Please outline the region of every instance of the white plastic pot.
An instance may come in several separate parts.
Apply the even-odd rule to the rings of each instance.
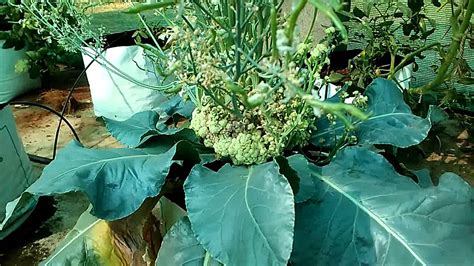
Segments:
[[[0,40],[0,104],[8,102],[18,96],[32,89],[40,87],[40,79],[30,79],[28,73],[15,73],[15,64],[20,60],[26,58],[26,50],[22,49],[17,51],[13,49],[2,49],[4,42],[3,40]]]
[[[405,90],[409,88],[410,82],[412,78],[413,72],[413,64],[409,64],[397,72],[395,74],[395,79],[398,83],[401,90]],[[336,95],[340,88],[341,87],[333,84],[327,84],[323,86],[322,86],[320,90],[319,91],[319,97],[323,100],[330,98],[335,95]],[[320,86],[322,84],[322,80],[317,80],[316,82],[316,86]],[[354,97],[350,97],[346,99],[347,104],[348,103],[352,102],[353,98]]]
[[[28,216],[34,208],[36,201],[32,199],[22,203],[22,207],[12,214],[7,224],[2,225],[2,222],[5,218],[7,203],[13,201],[19,197],[35,180],[32,169],[32,165],[24,149],[22,142],[18,136],[15,122],[12,111],[10,107],[5,107],[0,110],[0,199],[0,240],[18,227]]]
[[[146,88],[118,75],[110,69],[111,64],[125,73],[136,81],[143,84],[154,86],[161,84],[161,79],[154,74],[152,63],[146,57],[143,48],[136,46],[120,46],[107,49],[102,55],[103,59],[99,58],[93,62],[86,72],[90,88],[95,115],[117,120],[126,120],[136,113],[154,109],[168,98],[156,90]],[[84,48],[89,54],[83,54],[83,60],[86,67],[92,61],[97,52],[89,48]]]

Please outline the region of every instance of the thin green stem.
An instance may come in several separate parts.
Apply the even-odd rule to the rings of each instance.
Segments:
[[[426,92],[434,89],[439,86],[443,84],[447,76],[449,70],[458,53],[459,48],[464,35],[469,27],[471,18],[474,11],[474,0],[469,0],[468,5],[463,18],[461,25],[457,27],[458,16],[461,13],[455,12],[455,18],[451,17],[451,26],[453,27],[453,31],[452,41],[443,62],[438,70],[437,74],[434,80],[425,85],[421,87],[411,89],[410,92],[422,94]]]
[[[300,14],[306,5],[308,1],[309,0],[300,0],[291,14],[289,19],[288,22],[288,26],[286,32],[286,36],[288,39],[289,45],[291,46],[293,42],[294,37],[294,33],[298,18]]]
[[[422,47],[419,49],[411,53],[404,57],[402,61],[392,70],[390,72],[388,75],[388,79],[392,79],[394,78],[396,73],[404,67],[418,55],[425,51],[430,49],[435,46],[440,46],[440,42],[436,42],[429,45]]]

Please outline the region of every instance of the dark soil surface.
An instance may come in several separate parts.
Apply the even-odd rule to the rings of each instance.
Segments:
[[[467,115],[451,114],[451,119],[443,122],[433,128],[429,135],[420,145],[406,149],[400,149],[398,152],[398,158],[407,168],[412,170],[429,169],[431,173],[433,181],[436,183],[441,175],[446,172],[453,172],[464,178],[471,186],[474,186],[474,131],[474,117]]]

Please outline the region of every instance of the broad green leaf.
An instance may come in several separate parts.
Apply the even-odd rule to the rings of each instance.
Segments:
[[[430,119],[424,119],[411,113],[410,107],[404,102],[402,93],[397,87],[395,83],[386,79],[378,78],[371,83],[366,90],[365,94],[368,98],[366,111],[370,116],[367,120],[355,122],[357,128],[353,133],[358,139],[359,144],[386,144],[404,148],[418,144],[425,139],[431,127]],[[319,128],[312,136],[312,143],[318,146],[321,146],[320,142],[333,144],[341,136],[345,126],[340,123],[333,126],[328,123],[324,123],[324,119],[318,124]]]
[[[63,265],[122,265],[125,263],[121,258],[119,254],[115,249],[114,244],[110,229],[106,221],[98,219],[90,214],[90,208],[79,217],[75,226],[66,236],[64,240],[60,242],[53,254],[39,264],[44,266]]]
[[[221,265],[220,263],[211,258],[204,248],[200,245],[193,232],[188,217],[184,217],[173,225],[168,233],[164,238],[155,263],[156,266],[171,265],[202,266]]]
[[[154,111],[145,111],[133,115],[130,119],[123,121],[117,121],[105,118],[106,125],[112,136],[114,137],[122,143],[130,147],[137,147],[142,146],[152,137],[174,137],[176,143],[178,139],[184,139],[197,142],[197,137],[194,135],[192,130],[185,128],[172,128],[167,126],[163,120],[162,122],[160,115]]]
[[[295,241],[291,262],[295,265],[333,265],[337,264],[356,265],[457,265],[471,264],[473,252],[473,223],[472,188],[459,177],[451,173],[447,173],[442,176],[438,186],[421,187],[409,178],[398,174],[382,156],[363,148],[351,147],[340,152],[332,163],[323,168],[323,174],[316,179],[315,183],[317,192],[312,200],[296,205]]]
[[[188,119],[192,117],[192,113],[195,107],[195,106],[192,101],[187,101],[183,100],[180,96],[176,95],[176,96],[170,98],[169,100],[162,103],[154,110],[157,111],[157,112],[168,117],[173,117],[171,116],[179,115],[183,117]]]
[[[155,208],[154,211],[156,210],[158,211],[153,213],[160,221],[160,230],[162,235],[166,235],[173,225],[187,215],[186,211],[165,197],[161,197],[160,201],[158,203],[158,208]]]
[[[117,248],[115,240],[107,222],[99,219],[90,214],[91,207],[80,216],[74,228],[69,232],[64,240],[59,243],[52,255],[42,262],[41,265],[113,265],[126,265],[125,255],[121,250]],[[172,227],[170,226],[186,215],[185,211],[162,196],[157,206],[159,207],[153,209],[153,214],[160,220],[161,230],[163,235]]]
[[[345,127],[342,121],[338,120],[334,121],[330,121],[326,115],[316,120],[315,124],[317,129],[311,137],[311,142],[315,145],[319,147],[332,147],[336,145],[338,138],[342,136],[344,132]],[[325,100],[325,102],[336,103],[341,102],[340,94],[337,94],[332,97]],[[347,119],[351,119],[348,116]]]
[[[313,180],[313,176],[315,172],[320,172],[320,168],[311,163],[302,155],[294,155],[287,158],[290,166],[292,168],[296,171],[300,181],[299,186],[299,190],[297,194],[296,192],[295,198],[295,202],[299,203],[307,200],[311,198],[314,194],[316,192],[315,187]]]
[[[356,134],[360,144],[387,144],[403,148],[418,144],[425,139],[431,127],[430,122],[427,120],[412,114],[409,106],[404,102],[402,92],[399,90],[394,82],[384,79],[378,78],[371,83],[364,94],[368,97],[368,107],[366,111],[373,115],[367,120],[359,124]]]
[[[283,176],[287,178],[289,184],[292,189],[294,196],[295,194],[295,199],[299,191],[300,185],[300,179],[297,173],[289,164],[288,159],[282,156],[279,156],[273,159],[277,162],[278,166],[279,166],[280,172]]]
[[[433,186],[432,178],[428,169],[422,169],[420,170],[412,170],[411,172],[417,177],[419,186],[425,188]]]
[[[180,142],[164,153],[160,154],[149,153],[144,150],[128,149],[86,149],[76,142],[72,142],[61,151],[53,162],[45,168],[42,176],[26,190],[27,193],[39,196],[66,193],[72,191],[81,191],[87,195],[93,207],[92,214],[99,218],[107,220],[114,220],[126,217],[136,211],[146,198],[157,196],[174,161],[174,157],[178,150],[185,148],[187,142]]]
[[[434,105],[430,105],[429,108],[427,116],[427,118],[430,122],[432,126],[436,125],[440,123],[449,119],[449,115],[442,109],[439,107]]]
[[[117,121],[105,118],[104,118],[107,128],[110,132],[113,137],[114,137],[122,143],[130,147],[137,147],[141,145],[151,137],[156,136],[160,134],[156,128],[157,123],[160,119],[160,117],[156,112],[152,111],[145,111],[133,115],[132,117],[127,120],[123,121]],[[174,132],[169,133],[175,133],[176,129],[174,129]]]
[[[5,207],[5,215],[3,219],[0,224],[0,240],[2,240],[18,228],[29,216],[33,212],[38,200],[38,198],[32,195],[22,194],[24,195],[12,201],[7,203]]]
[[[291,252],[293,240],[294,212],[294,196],[291,188],[286,178],[280,174],[277,162],[273,162],[247,167],[241,167],[226,165],[216,172],[197,164],[191,172],[184,185],[188,215],[194,232],[201,245],[217,260],[226,265],[286,265]]]

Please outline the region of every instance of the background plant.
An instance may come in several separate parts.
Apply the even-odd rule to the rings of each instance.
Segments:
[[[427,3],[423,1],[367,1],[362,4],[355,5],[351,13],[340,12],[352,20],[348,23],[352,29],[351,34],[353,42],[363,44],[355,47],[362,47],[363,52],[348,63],[351,74],[351,80],[357,83],[358,87],[362,87],[376,77],[384,77],[394,80],[396,73],[409,63],[414,63],[414,70],[418,70],[418,64],[423,64],[425,55],[432,51],[438,54],[440,63],[432,66],[434,78],[430,81],[409,91],[415,94],[426,94],[439,95],[443,98],[440,102],[444,104],[458,99],[455,87],[456,83],[465,84],[471,84],[472,70],[466,58],[465,49],[469,49],[468,41],[471,37],[469,32],[473,24],[469,22],[472,17],[472,1],[448,1],[444,2],[434,1]],[[438,33],[442,29],[437,29],[435,20],[426,14],[428,6],[435,6],[439,9],[435,12],[442,12],[450,16],[448,32]],[[451,40],[447,42],[434,38],[434,32],[438,38],[445,38],[440,36],[445,36]],[[380,66],[385,63],[380,60],[383,56],[388,56],[387,65]]]
[[[362,49],[361,53],[348,60],[348,68],[350,79],[360,90],[366,86],[374,79],[378,77],[393,77],[400,69],[411,63],[415,63],[414,71],[418,69],[414,58],[423,58],[422,52],[432,48],[438,45],[429,42],[428,40],[435,30],[436,22],[426,16],[423,1],[366,1],[360,5],[354,5],[352,12],[340,12],[350,19],[345,24],[351,28],[349,41],[351,46]]]
[[[29,13],[25,13],[18,5],[22,1],[6,0],[0,3],[0,40],[4,40],[3,49],[14,48],[15,50],[26,49],[27,58],[21,60],[16,63],[15,68],[17,72],[28,72],[31,78],[37,78],[41,76],[46,77],[50,74],[59,70],[58,64],[73,65],[77,65],[74,54],[65,50],[49,33],[43,29],[35,27],[35,22]],[[62,16],[67,17],[67,10],[64,9],[56,11]]]

